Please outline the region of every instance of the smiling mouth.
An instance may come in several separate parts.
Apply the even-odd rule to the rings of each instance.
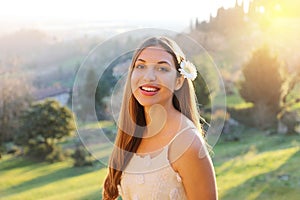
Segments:
[[[146,92],[155,92],[159,91],[159,88],[155,87],[144,86],[140,87],[140,89]]]
[[[140,89],[141,93],[146,96],[151,96],[155,95],[159,92],[160,88],[153,86],[141,86]]]

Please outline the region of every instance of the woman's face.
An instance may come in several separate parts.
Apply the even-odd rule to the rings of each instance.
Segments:
[[[131,85],[132,91],[134,96],[141,105],[145,107],[149,107],[155,104],[159,104],[163,106],[168,106],[172,105],[172,99],[174,91],[180,88],[183,82],[183,77],[177,77],[177,72],[174,61],[173,56],[161,47],[152,47],[148,47],[143,50],[137,58],[134,64],[132,73],[131,78]]]

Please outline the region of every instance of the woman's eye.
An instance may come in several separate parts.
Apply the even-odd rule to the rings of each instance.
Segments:
[[[170,71],[168,67],[160,66],[158,68],[159,71],[166,72]]]
[[[135,66],[135,68],[140,69],[146,68],[145,67],[145,66],[141,64],[139,64]]]

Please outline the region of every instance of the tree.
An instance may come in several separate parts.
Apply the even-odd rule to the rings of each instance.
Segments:
[[[79,96],[80,100],[80,107],[78,111],[80,112],[80,116],[81,120],[85,121],[89,119],[96,112],[98,119],[102,119],[106,118],[105,109],[106,111],[106,103],[104,99],[111,94],[112,89],[116,82],[116,78],[113,75],[113,69],[112,65],[103,72],[99,80],[98,75],[99,73],[96,69],[91,67],[87,72],[85,79],[82,84],[83,85],[79,88],[82,95]],[[95,107],[91,107],[91,103],[93,99],[95,102]]]
[[[13,140],[14,136],[18,129],[20,124],[20,117],[22,113],[29,105],[33,99],[31,95],[33,88],[28,78],[22,72],[22,75],[16,66],[12,66],[9,68],[5,68],[4,66],[0,66],[0,71],[2,70],[0,77],[0,149],[4,142],[9,142]]]
[[[300,101],[299,91],[293,91],[296,89],[296,85],[300,83],[300,68],[298,68],[298,71],[294,70],[289,77],[286,82],[283,89],[284,93],[282,100],[281,107],[280,111],[277,116],[279,123],[278,130],[280,130],[280,125],[283,125],[282,124],[286,126],[286,133],[289,134],[297,134],[296,129],[296,128],[299,124],[299,119],[300,119],[299,115],[299,111],[298,111],[292,107],[295,107]]]
[[[96,87],[98,78],[97,77],[97,73],[95,69],[94,68],[90,68],[87,72],[85,79],[83,82],[82,86],[79,89],[81,90],[80,94],[83,94],[79,96],[80,100],[80,110],[79,110],[81,114],[80,113],[81,120],[85,121],[89,119],[89,117],[93,116],[94,111],[95,113],[95,108],[91,107],[90,103],[92,100],[93,98],[95,101]]]
[[[40,159],[45,160],[47,156],[52,154],[57,151],[56,145],[58,141],[64,137],[69,135],[75,130],[75,126],[73,118],[72,112],[66,107],[61,106],[57,101],[53,100],[47,100],[30,105],[32,106],[24,113],[22,126],[21,126],[17,142],[27,147],[27,154]],[[55,157],[57,155],[51,155]]]
[[[217,81],[218,79],[217,75],[214,70],[215,68],[214,64],[206,54],[202,54],[194,57],[192,61],[197,67],[197,71],[198,75],[196,79],[193,82],[195,89],[197,99],[199,104],[200,104],[200,108],[207,108],[210,106],[211,100],[215,96],[219,89],[219,86]]]
[[[277,120],[276,117],[281,108],[281,103],[283,92],[282,87],[286,79],[286,69],[279,61],[276,56],[271,55],[270,49],[266,46],[264,46],[253,52],[252,57],[247,63],[243,66],[242,71],[244,78],[240,83],[239,94],[240,92],[241,97],[245,99],[245,101],[253,103],[252,117],[254,124],[261,128],[269,127],[276,124]]]
[[[210,105],[210,96],[209,89],[205,81],[202,77],[203,76],[197,76],[193,83],[194,85],[197,98],[200,107],[203,108],[206,106]]]
[[[107,118],[106,113],[105,115],[106,110],[107,102],[105,102],[105,97],[107,97],[111,95],[112,90],[117,82],[117,80],[113,75],[113,68],[125,59],[123,57],[119,57],[119,59],[114,60],[104,71],[98,83],[95,96],[95,105],[98,119],[103,119]]]

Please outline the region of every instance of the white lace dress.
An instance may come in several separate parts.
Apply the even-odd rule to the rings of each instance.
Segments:
[[[183,200],[187,199],[186,195],[181,178],[178,173],[174,171],[168,159],[168,153],[169,145],[166,145],[159,154],[152,158],[148,155],[142,157],[136,154],[134,154],[132,158],[123,173],[122,172],[121,183],[118,187],[119,193],[123,200]],[[178,133],[176,135],[169,144],[181,133],[189,127],[183,129]]]

